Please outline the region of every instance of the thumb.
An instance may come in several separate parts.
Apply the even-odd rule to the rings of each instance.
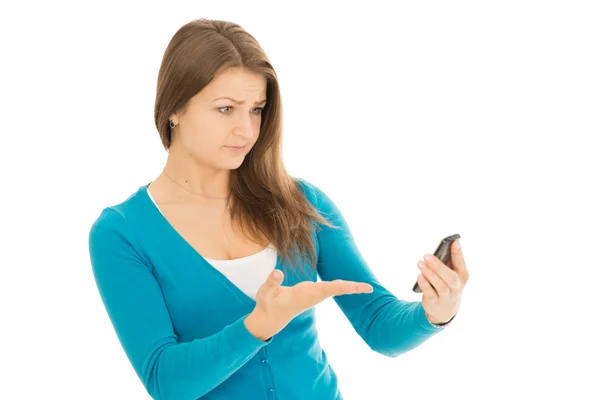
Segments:
[[[282,272],[278,270],[273,270],[269,275],[267,279],[266,283],[269,288],[276,288],[281,285],[281,284],[283,280],[283,274]]]

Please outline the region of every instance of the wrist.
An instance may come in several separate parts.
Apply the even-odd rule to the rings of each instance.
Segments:
[[[450,318],[450,319],[445,321],[437,320],[429,314],[426,312],[425,311],[425,315],[427,319],[432,325],[437,326],[443,326],[449,323],[455,317]]]
[[[253,336],[262,341],[266,341],[273,336],[268,329],[267,318],[262,314],[255,309],[245,318],[244,323],[246,328]]]

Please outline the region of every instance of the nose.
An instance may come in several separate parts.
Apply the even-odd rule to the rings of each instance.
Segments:
[[[237,122],[235,126],[233,131],[235,135],[241,136],[245,138],[250,139],[254,136],[254,128],[252,122],[251,117],[247,116],[245,117],[240,117]]]

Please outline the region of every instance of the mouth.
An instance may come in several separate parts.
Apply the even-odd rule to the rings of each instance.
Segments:
[[[246,147],[244,146],[223,146],[226,148],[234,150],[238,150],[239,151],[244,149]]]

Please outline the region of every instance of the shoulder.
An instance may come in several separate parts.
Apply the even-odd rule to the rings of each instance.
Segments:
[[[122,212],[116,204],[112,206],[108,206],[101,210],[99,214],[96,218],[92,223],[90,230],[91,232],[95,233],[107,230],[113,228],[118,228],[124,226],[126,221],[125,217]]]
[[[328,197],[324,191],[318,186],[312,182],[307,180],[303,178],[295,177],[294,180],[296,184],[308,199],[313,205],[313,206],[318,207],[323,201],[328,200]]]
[[[105,250],[114,246],[118,242],[131,242],[130,230],[125,217],[117,206],[110,206],[104,208],[92,223],[88,235],[88,243],[91,251],[98,249]]]
[[[322,214],[339,213],[337,206],[328,193],[319,186],[314,183],[303,178],[294,178],[298,186],[313,206]]]
[[[135,219],[135,215],[142,209],[141,204],[141,191],[143,186],[123,200],[114,204],[105,206],[100,211],[92,222],[89,232],[89,238],[90,246],[102,243],[104,244],[109,241],[122,240],[129,242],[133,242],[133,236],[129,221],[131,219]]]

